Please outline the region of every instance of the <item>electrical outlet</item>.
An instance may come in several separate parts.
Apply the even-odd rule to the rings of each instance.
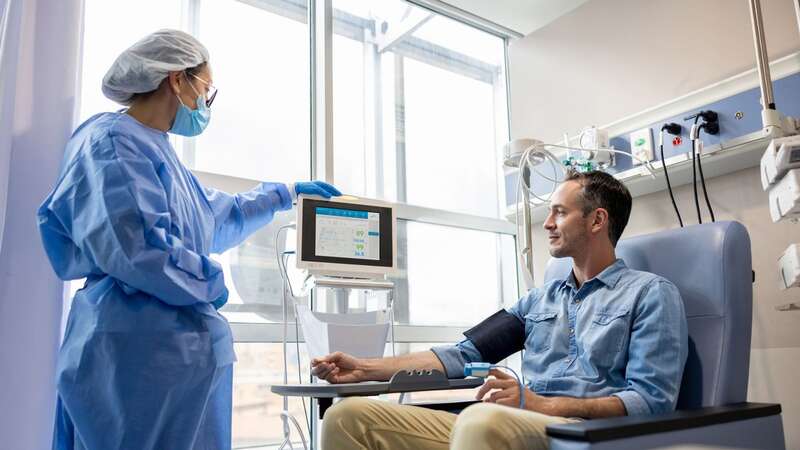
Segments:
[[[644,128],[630,133],[631,154],[633,155],[632,162],[633,166],[640,165],[644,161],[648,162],[654,160],[654,150],[652,130],[651,128]]]

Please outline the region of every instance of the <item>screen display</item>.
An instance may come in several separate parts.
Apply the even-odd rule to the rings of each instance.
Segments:
[[[393,254],[393,215],[390,207],[312,199],[304,199],[302,210],[302,233],[299,237],[301,242],[301,257],[303,261],[367,266],[392,267],[394,259]]]
[[[327,207],[316,207],[315,252],[317,256],[380,260],[380,215],[375,212],[362,211]]]

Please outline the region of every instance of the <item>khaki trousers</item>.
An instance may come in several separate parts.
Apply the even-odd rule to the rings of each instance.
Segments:
[[[479,403],[469,406],[458,415],[446,412],[358,397],[350,397],[337,403],[325,413],[322,429],[322,450],[352,450],[359,449],[382,450],[418,450],[431,449],[442,450],[449,449],[466,450],[489,449],[548,449],[548,440],[545,430],[547,425],[576,421],[489,403]]]

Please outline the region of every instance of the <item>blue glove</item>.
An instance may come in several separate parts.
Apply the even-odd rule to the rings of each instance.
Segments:
[[[341,192],[332,185],[325,182],[315,180],[310,182],[295,182],[294,187],[296,194],[318,195],[327,199],[333,196],[342,196]]]

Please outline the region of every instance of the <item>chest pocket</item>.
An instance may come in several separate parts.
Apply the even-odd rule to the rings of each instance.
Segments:
[[[598,355],[602,355],[602,360],[607,364],[611,363],[616,357],[619,352],[623,350],[624,346],[628,339],[630,324],[630,309],[622,309],[614,311],[604,311],[596,313],[592,321],[592,326],[590,331],[593,350]]]
[[[555,330],[555,324],[557,320],[558,312],[538,312],[525,315],[526,329],[526,334],[528,337],[529,348],[535,353],[543,352],[550,349],[554,338],[553,334]]]

